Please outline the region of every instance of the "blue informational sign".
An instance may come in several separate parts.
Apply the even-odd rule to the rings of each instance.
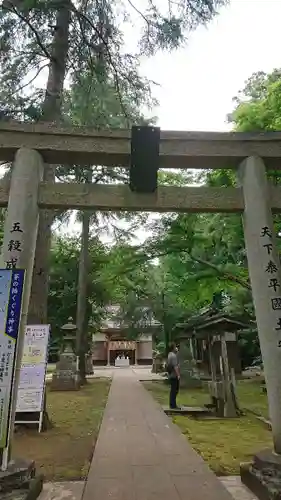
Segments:
[[[24,284],[25,271],[20,269],[6,270],[8,269],[0,269],[0,448],[5,448],[7,445],[7,441],[9,430],[11,403],[11,397],[14,378],[14,368],[16,356],[17,341],[19,332]]]

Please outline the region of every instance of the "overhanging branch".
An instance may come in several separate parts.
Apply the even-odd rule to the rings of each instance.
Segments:
[[[126,271],[124,268],[124,273],[128,271],[133,269],[135,265],[139,265],[147,261],[173,254],[179,253],[183,253],[188,254],[189,258],[193,261],[210,268],[214,270],[222,279],[236,283],[248,290],[251,291],[251,286],[249,282],[229,272],[222,269],[218,266],[210,262],[205,260],[198,257],[193,256],[187,249],[181,248],[174,248],[169,250],[161,251],[156,251],[150,254],[149,253],[140,255],[134,262],[130,268],[126,267]]]
[[[8,3],[11,5],[11,8],[5,7],[5,11],[6,10],[14,14],[22,21],[26,24],[35,36],[38,45],[41,49],[47,58],[51,61],[52,59],[51,55],[46,48],[43,43],[37,31],[28,19],[23,15],[14,7],[13,7],[11,2]]]

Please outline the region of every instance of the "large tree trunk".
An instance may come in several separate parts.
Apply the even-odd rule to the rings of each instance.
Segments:
[[[52,122],[54,123],[60,121],[61,115],[62,95],[66,71],[69,43],[69,29],[71,12],[69,0],[65,0],[64,4],[60,5],[57,15],[56,26],[54,32],[51,54],[48,79],[42,113],[42,121]],[[31,295],[29,308],[28,323],[33,324],[47,323],[47,307],[48,293],[49,271],[49,256],[51,241],[51,227],[54,217],[52,212],[48,211],[40,211],[40,216],[34,268]],[[49,165],[45,165],[44,180],[51,182],[55,182],[55,171],[54,166]]]
[[[42,121],[50,122],[54,123],[60,121],[61,114],[62,96],[66,71],[69,44],[70,6],[69,0],[65,0],[65,3],[60,5],[57,15],[56,24],[51,51],[51,59],[49,67],[49,72],[44,102],[42,112]],[[32,282],[28,316],[28,324],[45,324],[48,322],[47,317],[47,308],[49,285],[49,256],[51,244],[51,226],[54,219],[53,213],[46,210],[40,211],[38,232]],[[51,165],[45,165],[44,174],[44,180],[50,182],[55,182],[55,168]],[[52,425],[47,414],[46,395],[44,401],[43,429],[50,428]]]
[[[77,353],[79,357],[79,377],[81,385],[86,383],[86,366],[85,355],[87,351],[88,343],[88,332],[87,309],[88,274],[89,270],[89,240],[90,220],[91,214],[85,210],[82,215],[81,251],[80,251],[78,283],[77,300],[77,315],[76,322],[77,326],[76,347]]]

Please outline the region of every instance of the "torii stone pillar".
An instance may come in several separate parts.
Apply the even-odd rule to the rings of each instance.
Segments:
[[[267,180],[266,171],[263,161],[257,157],[250,157],[241,164],[238,177],[243,189],[245,207],[243,219],[244,224],[245,244],[247,252],[248,264],[260,344],[262,354],[269,406],[269,411],[272,427],[274,450],[276,454],[281,454],[281,287],[280,259],[278,254],[271,210],[270,192]]]
[[[12,406],[11,404],[9,443],[13,435],[13,431],[16,409],[17,395],[20,373],[22,355],[25,333],[25,329],[29,303],[37,235],[39,218],[38,201],[38,187],[43,178],[44,165],[40,155],[37,151],[21,148],[17,153],[13,164],[7,213],[4,228],[4,237],[0,262],[0,267],[11,269],[25,269],[26,273],[25,280],[20,327],[17,345],[16,356],[15,375],[12,394]],[[6,449],[7,458],[9,457]]]

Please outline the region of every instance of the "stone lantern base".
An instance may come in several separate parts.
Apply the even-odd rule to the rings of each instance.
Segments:
[[[241,481],[261,500],[281,500],[281,455],[276,454],[271,450],[264,450],[255,455],[252,462],[250,463],[241,464],[240,469]]]
[[[52,380],[50,389],[53,391],[74,391],[80,389],[79,378],[76,369],[76,356],[72,353],[74,352],[66,351],[61,354],[55,370],[52,377]]]
[[[65,374],[59,373],[54,373],[53,376],[50,388],[51,391],[75,391],[80,389],[80,385],[78,380],[76,374],[68,374],[66,377]]]
[[[39,496],[43,487],[43,476],[41,475],[35,476],[35,465],[33,461],[28,461],[17,459],[10,463],[6,471],[0,471],[0,496],[1,500],[36,500]]]

